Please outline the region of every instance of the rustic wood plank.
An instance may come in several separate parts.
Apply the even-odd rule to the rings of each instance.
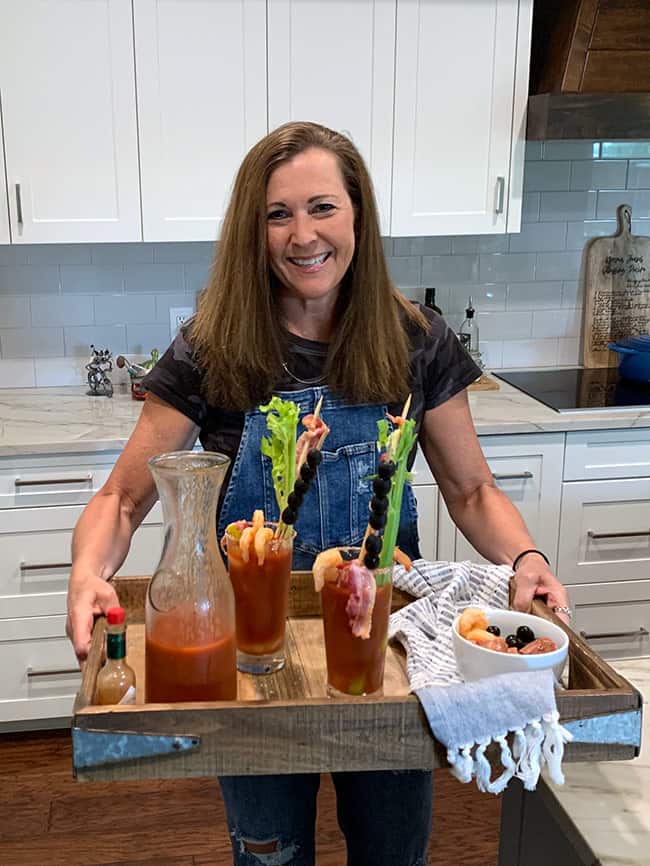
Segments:
[[[627,93],[591,94],[577,93],[544,93],[529,97],[527,119],[527,140],[565,139],[650,139],[650,95],[646,93]]]
[[[592,34],[597,17],[599,0],[581,0],[577,13],[570,41],[570,46],[564,71],[563,69],[561,90],[567,92],[579,91],[583,90],[583,76]]]
[[[601,92],[617,93],[646,92],[650,89],[650,50],[617,50],[589,51],[587,55],[581,89],[582,93]]]
[[[74,703],[73,714],[89,705],[93,704],[95,692],[97,675],[103,663],[105,652],[104,648],[106,627],[106,619],[103,615],[97,619],[94,625],[88,657],[83,665],[81,686]]]
[[[650,49],[650,5],[647,0],[601,0],[598,15],[590,45],[591,50],[611,49],[616,50],[637,50]]]

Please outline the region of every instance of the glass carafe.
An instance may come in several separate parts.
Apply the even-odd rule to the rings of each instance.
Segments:
[[[160,455],[148,461],[163,508],[165,533],[161,559],[149,584],[145,608],[146,654],[145,659],[146,702],[236,700],[236,655],[234,597],[230,581],[217,545],[216,530],[216,512],[219,494],[230,461],[225,455],[206,452],[180,451]]]

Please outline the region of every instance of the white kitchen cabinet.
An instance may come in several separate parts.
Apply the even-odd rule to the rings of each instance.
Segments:
[[[564,434],[560,433],[480,437],[482,449],[498,486],[519,510],[537,547],[545,552],[553,569],[556,563],[562,481],[562,471],[564,447]],[[444,560],[486,562],[455,527],[445,504],[441,498],[439,514],[438,557]]]
[[[609,659],[632,658],[650,655],[650,579],[625,582],[618,581],[586,585],[574,585],[570,586],[571,602],[574,610],[573,629],[581,635],[600,656]]]
[[[395,0],[308,0],[268,0],[268,101],[270,130],[289,120],[315,121],[347,134],[359,149],[371,173],[380,212],[382,234],[389,235],[390,220],[395,36]]]
[[[613,479],[564,483],[563,490],[558,569],[560,578],[567,584],[632,580],[650,578],[650,478]]]
[[[73,529],[86,503],[105,481],[120,453],[114,452],[33,455],[0,458],[0,725],[67,718],[71,713],[72,703],[79,684],[76,661],[65,632],[66,599],[71,562],[70,554]],[[151,574],[157,563],[163,544],[163,521],[160,503],[156,503],[134,535],[120,574]]]
[[[0,80],[11,229],[13,243],[123,241],[141,240],[132,9],[130,0],[6,0],[0,6]]]
[[[519,229],[523,172],[523,142],[533,0],[486,0],[462,2],[455,0],[397,0],[397,31],[391,236],[505,233]]]
[[[267,133],[266,42],[266,0],[134,0],[135,41],[144,241],[215,240],[219,230],[237,168],[249,148]]]
[[[10,235],[8,215],[8,208],[7,189],[5,183],[6,171],[5,173],[4,142],[2,132],[2,126],[0,122],[0,244],[10,244]]]
[[[414,487],[414,493],[417,500],[419,545],[422,558],[428,561],[435,561],[437,557],[438,511],[438,486],[434,484],[427,484]]]

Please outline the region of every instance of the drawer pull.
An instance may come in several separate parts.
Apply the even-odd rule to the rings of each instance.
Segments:
[[[18,476],[14,482],[16,488],[32,486],[40,486],[60,484],[69,484],[92,483],[93,479],[93,475],[89,473],[83,477],[64,478],[38,479],[22,479]]]
[[[596,540],[605,539],[610,539],[630,537],[650,537],[650,530],[632,531],[605,533],[598,533],[590,530],[586,533],[588,537]]]
[[[34,669],[30,666],[27,666],[26,673],[28,678],[53,676],[58,675],[64,675],[77,674],[81,673],[80,668],[41,669]]]
[[[529,479],[533,477],[533,473],[529,471],[525,471],[521,473],[504,473],[506,474],[493,473],[493,478],[498,481],[501,480],[524,480]]]
[[[630,637],[643,637],[649,634],[648,630],[641,626],[639,629],[630,631],[596,633],[590,634],[582,630],[579,633],[580,637],[587,640],[607,638]]]
[[[21,562],[19,567],[22,572],[30,571],[47,570],[61,568],[72,568],[72,562],[37,563],[29,563]]]

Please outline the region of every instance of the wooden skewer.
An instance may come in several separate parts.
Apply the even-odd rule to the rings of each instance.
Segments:
[[[412,394],[410,393],[407,398],[404,405],[401,414],[401,416],[405,421],[407,418],[411,403],[412,399]]]

